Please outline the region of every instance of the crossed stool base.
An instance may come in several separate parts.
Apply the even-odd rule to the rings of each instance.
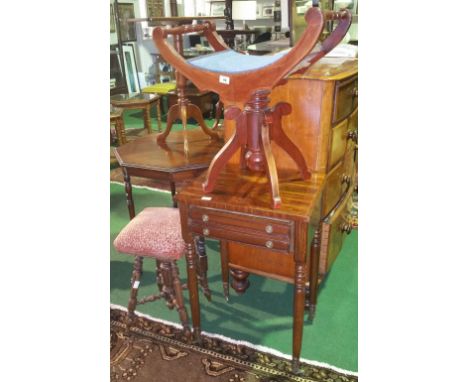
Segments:
[[[268,104],[270,91],[256,91],[243,110],[237,107],[229,107],[225,112],[225,120],[235,120],[236,129],[232,137],[218,153],[211,163],[203,186],[204,192],[208,193],[213,191],[217,177],[229,160],[240,148],[241,152],[240,165],[243,169],[247,168],[255,172],[265,172],[269,182],[271,196],[272,208],[278,208],[282,205],[279,190],[279,183],[276,165],[271,146],[272,139],[295,161],[303,180],[309,179],[311,175],[303,155],[297,147],[284,132],[281,122],[282,117],[291,113],[291,104],[281,102],[269,109]]]

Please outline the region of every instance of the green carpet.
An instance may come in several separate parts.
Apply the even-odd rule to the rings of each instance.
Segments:
[[[209,258],[209,281],[213,294],[213,300],[210,304],[200,295],[203,331],[220,334],[234,339],[248,341],[254,344],[267,346],[291,355],[292,337],[292,301],[293,289],[292,285],[252,275],[250,277],[251,286],[244,296],[237,296],[232,290],[230,302],[226,303],[223,296],[220,272],[219,245],[217,241],[207,241],[207,251]],[[320,291],[316,316],[313,325],[306,320],[304,328],[303,343],[301,356],[307,359],[324,362],[337,367],[356,372],[358,367],[357,353],[357,232],[353,231],[347,238],[342,251]],[[110,190],[111,217],[110,232],[111,262],[111,303],[127,306],[132,266],[132,257],[116,253],[112,245],[113,239],[129,220],[125,197],[124,186],[111,183]],[[169,193],[156,192],[146,189],[134,188],[133,193],[137,213],[147,206],[171,206],[171,197]],[[178,314],[174,311],[169,311],[163,302],[155,302],[136,307],[141,312],[162,319],[178,322]],[[141,288],[141,295],[154,293],[156,286],[154,280],[154,261],[145,260]],[[180,261],[181,278],[186,282],[186,270],[185,261]],[[188,297],[185,293],[187,309],[189,309]]]
[[[124,124],[126,129],[143,129],[144,122],[143,117],[143,110],[126,110],[123,114]],[[167,104],[163,96],[162,107],[162,129],[164,130],[166,126],[166,119],[167,115],[165,111],[167,110]],[[151,119],[152,127],[155,132],[157,131],[157,117],[155,107],[151,107]],[[197,127],[196,121],[189,119],[187,128],[192,129]],[[178,121],[172,125],[175,132],[182,129],[182,124]],[[208,127],[212,126],[214,122],[214,119],[205,119],[205,122]]]

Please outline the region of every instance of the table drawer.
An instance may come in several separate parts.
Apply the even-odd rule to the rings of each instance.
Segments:
[[[328,168],[329,169],[333,168],[339,160],[343,158],[345,151],[347,143],[348,125],[348,120],[346,119],[340,123],[332,129],[332,138]]]
[[[189,210],[189,220],[188,222],[190,230],[196,234],[223,240],[223,239],[289,253],[293,253],[294,233],[294,223],[291,221],[257,216],[244,213],[214,209],[205,207],[191,206]]]
[[[337,81],[335,88],[334,108],[332,122],[335,123],[340,121],[350,115],[353,110],[357,107],[358,81],[357,77],[351,77],[353,78],[342,81]]]

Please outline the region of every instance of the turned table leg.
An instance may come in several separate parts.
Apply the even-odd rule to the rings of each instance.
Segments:
[[[129,212],[130,219],[133,219],[135,216],[135,210],[133,198],[132,193],[132,187],[130,177],[128,174],[126,167],[122,167],[123,177],[124,175],[125,189],[126,197],[128,210]]]
[[[123,120],[121,116],[120,118],[116,119],[114,123],[117,139],[119,146],[124,144],[127,143],[126,135]]]
[[[305,264],[296,262],[295,273],[294,299],[293,308],[293,335],[292,368],[293,373],[299,373],[299,358],[301,350],[304,318],[305,298]]]
[[[176,208],[177,208],[177,201],[175,200],[176,188],[175,182],[171,180],[170,183],[171,197],[172,195],[173,207]]]
[[[197,276],[196,265],[196,254],[194,248],[193,242],[186,242],[186,259],[187,263],[188,285],[190,301],[192,317],[193,330],[194,338],[196,342],[200,342],[201,338],[201,327],[200,310],[198,290]]]
[[[144,112],[144,125],[149,135],[150,134],[152,133],[151,123],[151,119],[150,106],[149,104],[143,108]]]
[[[312,243],[310,256],[311,266],[309,286],[309,314],[308,319],[312,321],[314,319],[316,308],[317,303],[318,287],[318,275],[320,247],[320,240],[321,232],[320,227],[316,229]]]
[[[229,301],[229,263],[228,252],[227,243],[225,240],[221,240],[220,244],[221,248],[220,247],[221,259],[222,279],[224,295],[226,301]]]

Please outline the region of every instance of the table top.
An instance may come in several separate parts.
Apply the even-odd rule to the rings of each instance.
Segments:
[[[166,145],[157,143],[157,134],[146,135],[114,149],[116,157],[121,167],[167,172],[171,173],[197,169],[203,169],[208,167],[212,159],[225,143],[225,142],[212,140],[199,128],[187,131],[188,147],[187,153],[184,152],[183,131],[172,131],[166,139]]]
[[[110,97],[111,103],[115,106],[126,104],[147,102],[149,103],[156,100],[161,97],[160,96],[156,94],[146,93],[138,93],[140,94],[130,96],[129,94],[120,94],[114,95]]]
[[[205,173],[198,177],[192,182],[180,190],[176,197],[178,202],[187,203],[200,206],[280,218],[298,220],[317,223],[320,217],[319,204],[321,194],[323,189],[325,176],[320,173],[313,173],[310,180],[302,181],[298,171],[286,170],[278,170],[280,195],[282,200],[281,208],[271,209],[270,191],[268,181],[265,175],[239,169],[239,165],[229,165],[219,174],[213,193],[205,194],[202,189],[202,184],[205,179]]]
[[[287,79],[305,79],[329,81],[340,80],[358,74],[358,58],[340,57],[331,57],[325,56],[309,67],[305,73],[292,75]]]

